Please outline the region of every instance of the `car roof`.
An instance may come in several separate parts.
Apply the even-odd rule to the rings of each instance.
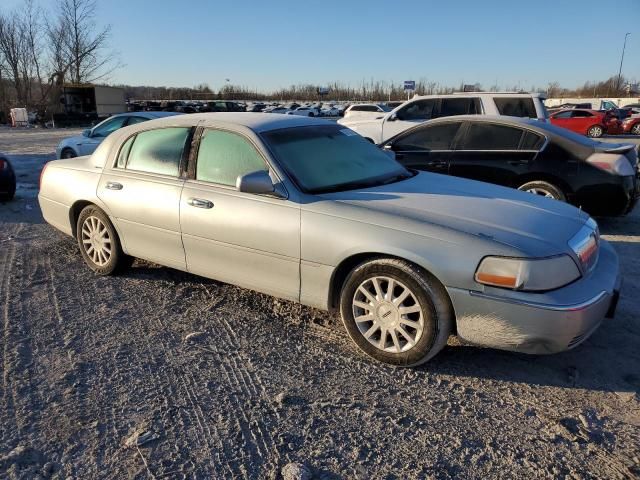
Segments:
[[[543,93],[535,92],[531,93],[521,92],[454,92],[450,94],[419,95],[414,95],[411,100],[421,99],[438,98],[472,97],[490,98],[499,97],[507,97],[538,98],[542,100],[546,99],[546,95]]]
[[[561,110],[553,113],[553,115],[555,115],[562,112],[569,111],[573,112],[576,111],[580,111],[587,112],[591,113],[595,115],[602,114],[602,112],[598,110],[582,108],[566,108]]]
[[[135,112],[129,112],[112,115],[110,118],[125,116],[137,116],[147,118],[151,120],[156,119],[178,115],[182,114],[179,112],[153,111],[137,111]]]
[[[247,128],[257,133],[286,128],[316,125],[336,125],[336,123],[311,117],[307,117],[294,115],[286,115],[256,112],[216,112],[212,113],[200,113],[185,115],[174,116],[170,118],[163,118],[139,124],[141,130],[146,129],[153,125],[158,127],[169,126],[239,126]]]

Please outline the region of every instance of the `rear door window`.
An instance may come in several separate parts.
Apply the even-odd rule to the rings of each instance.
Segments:
[[[126,165],[127,170],[174,176],[178,177],[181,158],[190,132],[190,128],[165,128],[138,133],[130,148]]]
[[[493,97],[498,111],[501,115],[519,117],[537,118],[538,117],[532,97]]]
[[[480,98],[473,98],[466,97],[462,98],[446,98],[442,99],[440,111],[438,116],[441,117],[471,114],[477,114],[481,113],[480,102]]]
[[[481,122],[483,123],[471,123],[467,132],[466,137],[461,146],[458,150],[517,150],[524,131],[513,127]]]
[[[572,113],[572,118],[582,118],[591,117],[594,115],[590,112],[579,110],[573,110]]]
[[[450,122],[421,128],[414,132],[410,133],[404,137],[397,140],[393,146],[395,151],[438,150],[451,150],[454,139],[462,124],[461,122]]]
[[[533,132],[529,131],[525,131],[525,133],[520,146],[520,150],[532,150],[536,151],[540,149],[545,140],[544,137]]]

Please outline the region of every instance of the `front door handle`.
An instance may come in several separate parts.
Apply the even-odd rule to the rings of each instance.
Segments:
[[[106,184],[106,188],[112,190],[121,190],[123,189],[123,185],[117,182],[108,181]]]
[[[213,208],[214,205],[211,201],[203,199],[193,198],[191,198],[186,202],[191,206],[199,208],[209,209]]]

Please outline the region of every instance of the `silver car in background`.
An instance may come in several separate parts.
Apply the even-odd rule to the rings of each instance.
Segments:
[[[163,118],[170,116],[179,115],[175,112],[151,112],[135,112],[119,114],[114,115],[106,119],[90,129],[85,129],[81,135],[75,136],[64,139],[60,142],[56,149],[56,158],[61,159],[72,158],[92,154],[95,150],[106,137],[113,132],[123,127],[133,125],[151,120]]]
[[[39,201],[46,222],[76,239],[86,264],[99,275],[109,275],[127,266],[136,257],[322,309],[339,309],[346,329],[358,347],[373,358],[395,365],[412,366],[427,361],[443,348],[452,333],[473,344],[536,354],[558,352],[578,345],[615,311],[620,283],[618,260],[613,248],[599,236],[597,224],[583,212],[567,204],[502,187],[463,179],[405,169],[390,156],[347,128],[330,122],[296,116],[243,113],[215,113],[173,117],[122,128],[108,137],[91,157],[50,162],[43,172]]]

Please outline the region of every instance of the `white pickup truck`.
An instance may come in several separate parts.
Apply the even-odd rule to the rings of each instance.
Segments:
[[[347,127],[374,143],[379,144],[400,133],[420,123],[436,118],[449,116],[470,114],[501,115],[520,117],[536,118],[542,121],[547,121],[548,115],[543,102],[544,96],[540,94],[474,92],[446,95],[417,96],[387,113],[381,113],[373,118],[350,117],[341,119],[338,123]]]

